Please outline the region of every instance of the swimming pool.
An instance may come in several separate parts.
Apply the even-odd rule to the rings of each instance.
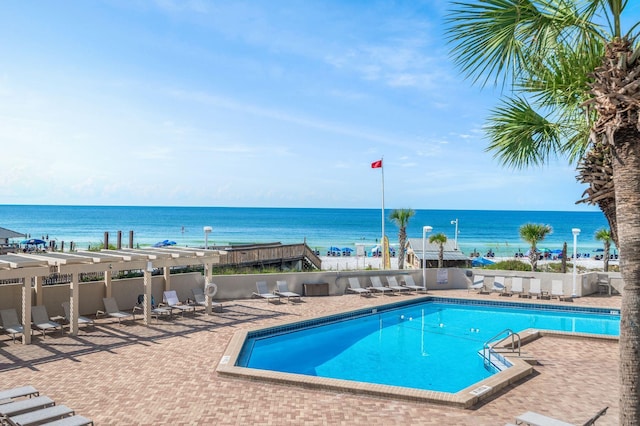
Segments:
[[[489,379],[499,371],[478,354],[489,339],[508,328],[516,332],[539,330],[550,330],[579,334],[617,336],[619,332],[619,310],[593,309],[570,306],[546,305],[542,306],[530,303],[496,302],[428,297],[422,299],[361,310],[247,333],[242,343],[238,343],[238,354],[232,366],[248,370],[282,373],[286,376],[302,375],[309,381],[315,378],[344,381],[413,389],[420,391],[454,394]]]

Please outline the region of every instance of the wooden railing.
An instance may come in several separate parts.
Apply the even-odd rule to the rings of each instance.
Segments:
[[[280,263],[286,263],[305,259],[316,268],[320,270],[321,260],[305,243],[285,245],[277,243],[278,244],[267,244],[235,247],[231,249],[227,249],[227,254],[220,257],[220,266],[228,265],[233,266],[266,265]]]

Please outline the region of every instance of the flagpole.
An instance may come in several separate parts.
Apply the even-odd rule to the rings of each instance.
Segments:
[[[383,157],[381,157],[381,165],[382,187],[382,210],[381,208],[382,215],[381,219],[382,237],[380,241],[380,244],[382,256],[381,258],[382,264],[382,270],[386,269],[386,264],[385,262],[387,254],[384,248],[385,226],[385,214],[384,191],[384,164]]]

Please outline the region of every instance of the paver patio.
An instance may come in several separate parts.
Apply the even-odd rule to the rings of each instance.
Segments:
[[[238,300],[225,302],[223,313],[178,317],[171,322],[160,320],[145,328],[139,321],[119,324],[108,318],[99,318],[95,328],[81,328],[78,337],[51,335],[44,339],[35,336],[32,345],[13,344],[7,334],[0,335],[0,389],[30,384],[58,402],[74,408],[77,413],[94,420],[97,425],[116,424],[160,424],[277,425],[298,424],[321,425],[346,424],[502,425],[514,421],[515,415],[531,410],[575,423],[583,422],[604,406],[609,406],[608,414],[597,422],[598,426],[618,424],[618,343],[609,341],[544,337],[526,346],[526,351],[536,356],[540,363],[535,368],[535,374],[469,410],[408,401],[379,398],[224,377],[217,374],[215,369],[232,335],[238,330],[383,304],[415,296],[380,296],[372,298],[345,296],[305,298],[303,303],[268,304],[261,300]],[[608,297],[584,297],[569,304],[620,308],[620,296]],[[471,295],[465,290],[433,292],[442,296],[489,298],[504,301],[505,297]]]

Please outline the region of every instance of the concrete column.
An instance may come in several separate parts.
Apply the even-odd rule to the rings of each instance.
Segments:
[[[167,266],[166,265],[163,269],[164,285],[164,290],[167,291],[171,290],[170,268],[171,267]]]
[[[70,329],[70,333],[72,336],[76,336],[78,332],[79,300],[79,276],[78,272],[72,272],[72,279],[70,285],[70,301],[69,299],[70,313],[69,323]]]
[[[38,276],[34,277],[35,281],[36,305],[42,305],[43,295],[42,285],[43,281],[43,277],[41,276]]]
[[[111,267],[110,265],[110,269],[105,271],[104,273],[105,291],[105,297],[108,298],[112,297],[112,274]]]
[[[211,269],[210,264],[206,263],[204,265],[204,285],[206,305],[205,310],[207,315],[211,315],[212,313],[212,298],[206,293],[207,285],[211,282],[211,278],[210,273]]]
[[[31,310],[32,302],[31,285],[32,277],[23,277],[24,281],[22,291],[22,313],[23,335],[23,339],[22,337],[23,344],[31,344]]]
[[[144,283],[144,292],[143,315],[143,321],[145,325],[149,325],[151,318],[151,300],[152,290],[152,272],[153,268],[152,266],[152,262],[148,262],[148,266],[144,271],[144,277],[143,275]]]

